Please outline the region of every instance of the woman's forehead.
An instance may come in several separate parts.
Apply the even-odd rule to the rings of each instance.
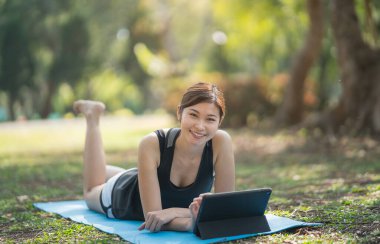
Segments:
[[[213,103],[199,103],[185,108],[185,110],[189,110],[200,113],[204,113],[214,115],[219,115],[219,108]]]

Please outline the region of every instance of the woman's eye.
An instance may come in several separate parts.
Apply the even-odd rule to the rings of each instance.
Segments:
[[[194,113],[190,113],[190,116],[195,117],[196,117],[196,114]]]
[[[209,118],[208,121],[213,122],[217,121],[216,120],[212,118]]]

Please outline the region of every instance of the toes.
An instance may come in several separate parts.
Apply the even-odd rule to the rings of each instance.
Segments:
[[[103,113],[105,109],[105,105],[101,102],[85,100],[79,100],[73,103],[73,111],[77,114],[82,113],[86,116],[87,115],[99,115]]]
[[[74,113],[78,114],[78,113],[82,112],[80,110],[80,106],[82,102],[82,100],[77,100],[79,101],[75,101],[73,105],[73,109]]]

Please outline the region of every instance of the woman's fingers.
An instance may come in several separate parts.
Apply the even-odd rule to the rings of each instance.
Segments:
[[[201,202],[203,198],[201,197],[197,197],[193,199],[193,202]]]
[[[197,209],[196,208],[197,203],[196,202],[192,202],[189,207],[191,212],[191,213],[195,213],[193,212]]]
[[[204,196],[214,194],[209,192],[207,193],[203,193],[199,195],[199,197],[194,198],[193,201],[199,203],[199,205],[200,205],[202,201]]]
[[[193,218],[196,219],[199,211],[200,206],[202,202],[203,198],[205,195],[209,195],[213,193],[207,192],[209,193],[204,193],[199,195],[199,196],[194,198],[192,203],[191,203],[189,207]]]
[[[146,221],[139,227],[139,230],[146,229],[150,231],[151,232],[155,232],[160,231],[164,223],[157,214],[158,213],[151,212],[149,213],[148,213],[146,217]]]
[[[138,230],[140,231],[144,229],[145,229],[146,223],[145,222],[139,226]]]
[[[200,197],[202,197],[206,195],[210,195],[214,193],[208,192],[200,194]]]
[[[206,192],[208,193],[203,193],[201,194],[197,197],[192,200],[200,203],[202,202],[200,201],[202,201],[204,196],[214,194],[210,192]]]
[[[146,217],[145,224],[145,229],[148,229],[149,230],[152,224],[153,220],[152,216],[148,213]]]
[[[189,209],[190,207],[191,219],[191,223],[190,230],[192,231],[194,228],[196,220],[198,215],[199,209],[199,203],[196,201],[194,201],[190,204]]]
[[[196,202],[192,202],[189,207],[190,207],[191,215],[192,213],[192,218],[196,219],[198,214],[199,208],[200,207],[199,203],[195,201]]]
[[[163,224],[162,223],[158,221],[154,230],[154,232],[156,232],[160,231]]]
[[[154,232],[158,231],[156,229],[158,224],[158,220],[154,218],[154,219],[149,227],[149,231]]]

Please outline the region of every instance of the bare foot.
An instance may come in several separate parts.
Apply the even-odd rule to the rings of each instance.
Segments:
[[[102,102],[86,100],[79,100],[74,102],[73,107],[74,112],[78,114],[81,113],[85,115],[85,117],[93,116],[98,117],[105,111],[105,106]]]

